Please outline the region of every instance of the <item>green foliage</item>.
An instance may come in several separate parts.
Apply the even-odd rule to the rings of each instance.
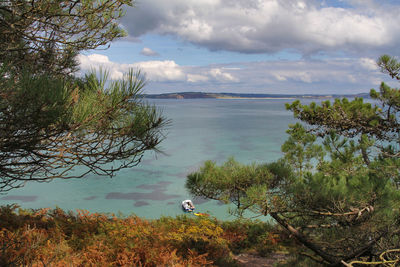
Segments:
[[[65,0],[61,1],[43,0],[21,1],[0,1],[0,4],[0,90],[0,193],[23,185],[28,181],[46,181],[55,178],[80,178],[89,173],[112,176],[119,169],[138,165],[145,151],[154,150],[164,137],[162,129],[166,122],[157,109],[145,103],[140,97],[145,81],[140,72],[129,71],[120,81],[109,81],[106,72],[100,71],[100,75],[92,73],[81,79],[72,76],[76,68],[75,56],[82,51],[103,46],[125,34],[118,21],[122,16],[124,7],[132,4],[132,0]],[[80,173],[73,172],[74,166],[83,166]]]
[[[68,0],[59,1],[45,0],[19,1],[2,0],[0,4],[0,30],[2,34],[0,38],[0,64],[6,64],[15,71],[28,70],[33,73],[69,74],[76,70],[75,56],[81,51],[103,46],[115,39],[126,35],[119,25],[118,20],[124,15],[123,8],[132,4],[132,0],[88,0],[84,1]]]
[[[303,173],[311,171],[313,168],[313,163],[311,162],[312,158],[321,162],[325,154],[321,146],[314,143],[317,138],[316,136],[306,132],[306,129],[299,123],[298,123],[294,125],[289,125],[289,130],[287,130],[289,137],[287,141],[283,144],[281,149],[285,154],[285,161],[298,171],[300,176],[303,176]]]
[[[399,74],[400,68],[400,64],[397,59],[388,55],[383,55],[378,59],[377,63],[383,73],[386,73],[390,75],[392,77],[391,78],[399,80],[400,78]]]
[[[252,194],[257,191],[261,188],[265,187],[267,183],[272,182],[273,178],[267,167],[254,164],[250,165],[242,165],[231,158],[223,166],[218,166],[213,162],[209,161],[205,162],[204,166],[198,172],[190,174],[187,179],[186,186],[193,195],[205,197],[222,201],[226,203],[230,202],[234,203],[237,209],[233,212],[242,217],[242,212],[255,204],[248,201],[248,194]],[[258,189],[255,191],[254,188]]]
[[[293,111],[294,115],[302,121],[316,127],[314,129],[318,136],[322,136],[334,130],[349,137],[354,137],[360,134],[367,134],[381,138],[388,129],[385,120],[378,106],[373,106],[369,103],[364,103],[363,98],[357,98],[351,101],[350,101],[345,98],[341,99],[337,99],[331,104],[329,100],[324,102],[319,105],[312,103],[308,106],[302,106],[299,100],[296,101],[291,104],[286,104],[287,109]]]
[[[118,169],[137,165],[145,150],[154,150],[164,137],[161,130],[167,122],[156,108],[148,104],[140,97],[145,81],[140,72],[129,71],[121,81],[108,81],[106,72],[102,73],[99,79],[93,72],[82,79],[61,78],[44,75],[25,73],[17,73],[4,67],[0,75],[0,169],[2,174],[0,178],[0,191],[5,191],[21,186],[27,181],[43,181],[59,177],[67,178],[74,177],[82,177],[89,172],[112,176]],[[81,173],[70,172],[77,164],[86,167]],[[113,167],[106,164],[116,162]]]
[[[337,266],[350,261],[357,263],[378,259],[379,255],[388,255],[395,256],[391,250],[400,247],[399,228],[400,216],[398,208],[400,204],[399,176],[400,158],[399,138],[400,96],[399,90],[382,83],[379,93],[371,89],[371,96],[378,104],[365,103],[360,97],[350,101],[346,98],[323,102],[319,105],[315,103],[304,105],[297,101],[287,105],[287,109],[293,111],[295,117],[306,124],[291,125],[288,131],[289,138],[282,146],[283,158],[275,163],[264,165],[252,165],[247,168],[265,170],[259,180],[251,175],[242,173],[247,167],[230,161],[221,166],[208,162],[199,171],[188,176],[187,186],[192,194],[215,199],[227,199],[236,204],[240,216],[247,209],[262,215],[269,215],[304,246],[297,249],[298,255],[296,259],[301,266],[309,266],[310,261],[321,265]],[[384,56],[377,63],[393,78],[399,79],[398,71],[400,64],[395,58]],[[241,198],[240,205],[236,199],[224,197],[232,191]],[[236,181],[240,181],[241,187],[236,186]],[[394,263],[399,263],[395,258]]]

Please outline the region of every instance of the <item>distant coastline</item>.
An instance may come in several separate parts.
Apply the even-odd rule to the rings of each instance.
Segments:
[[[328,95],[306,94],[293,95],[285,94],[260,94],[238,93],[217,93],[195,92],[174,92],[176,93],[152,94],[143,94],[144,98],[155,99],[306,99],[311,99],[315,98],[320,99],[341,98],[343,97],[352,98],[356,97],[369,98],[369,93],[351,94],[342,94],[344,95],[336,94]]]
[[[217,97],[214,99],[250,99],[248,100],[255,99],[280,99],[284,100],[286,99],[290,100],[291,99],[297,99],[294,97]]]

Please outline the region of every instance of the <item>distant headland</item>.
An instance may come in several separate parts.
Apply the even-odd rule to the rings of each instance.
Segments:
[[[310,94],[262,94],[240,93],[218,93],[196,92],[174,92],[176,93],[152,94],[148,94],[142,95],[146,98],[155,99],[199,99],[203,98],[208,99],[291,99],[314,98],[339,98],[343,97],[352,98],[356,97],[369,98],[369,93],[351,94],[328,94],[324,95]]]

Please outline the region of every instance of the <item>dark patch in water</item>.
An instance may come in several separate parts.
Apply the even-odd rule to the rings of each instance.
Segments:
[[[37,200],[38,196],[21,196],[13,195],[9,195],[1,198],[3,200],[15,200],[23,202],[33,202]]]
[[[165,181],[161,181],[156,184],[142,184],[135,187],[137,188],[149,190],[154,190],[165,191],[167,186],[171,184],[172,182]]]
[[[178,198],[180,195],[168,194],[166,193],[167,189],[167,186],[171,184],[171,182],[165,181],[161,181],[156,184],[143,184],[136,187],[140,189],[151,190],[151,192],[128,192],[130,193],[114,192],[108,193],[105,198],[108,199],[115,199],[136,200],[137,202],[145,200],[163,201],[171,199]]]
[[[202,204],[207,202],[211,200],[204,198],[200,197],[197,197],[193,198],[194,205],[195,204]]]
[[[150,205],[148,202],[144,201],[136,201],[134,205],[136,207],[138,207]]]
[[[84,200],[93,200],[97,198],[97,196],[91,196],[84,198]]]
[[[256,149],[256,147],[248,142],[242,142],[239,144],[239,148],[242,150],[247,151],[254,151],[252,150]]]
[[[135,200],[154,200],[163,201],[179,197],[179,195],[173,195],[165,194],[163,190],[155,190],[153,191],[148,193],[144,193],[134,192],[128,193],[112,192],[106,195],[106,199],[116,199]]]
[[[136,169],[132,168],[131,171],[135,173],[140,172],[138,173],[142,172],[145,173],[150,176],[160,176],[164,173],[161,171],[157,171],[142,169]]]
[[[144,159],[146,160],[142,160],[141,163],[141,164],[146,165],[150,165],[155,161],[152,159]]]
[[[177,203],[173,202],[167,202],[167,205],[175,205]]]

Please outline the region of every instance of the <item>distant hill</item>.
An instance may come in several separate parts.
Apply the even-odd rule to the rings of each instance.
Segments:
[[[312,94],[300,94],[296,95],[282,94],[262,94],[240,93],[217,93],[195,92],[177,92],[175,93],[153,94],[145,94],[144,97],[151,99],[199,99],[203,98],[224,99],[250,99],[275,98],[279,99],[286,98],[284,99],[303,98],[333,98],[350,97],[348,98],[358,97],[369,98],[369,93],[353,94],[345,94],[347,95],[333,94],[322,95]]]

